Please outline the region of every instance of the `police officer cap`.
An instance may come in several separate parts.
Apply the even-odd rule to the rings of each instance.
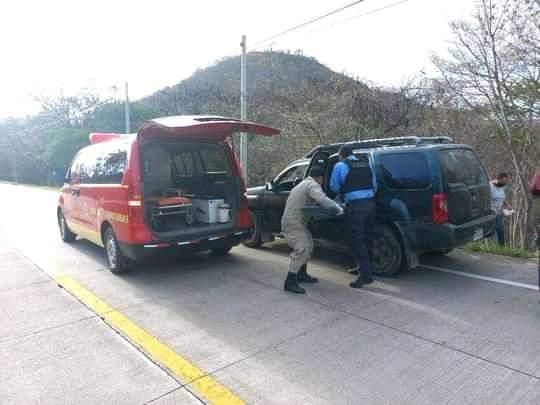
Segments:
[[[324,177],[324,170],[320,167],[316,166],[312,168],[311,169],[309,173],[310,177],[314,178],[319,177]]]
[[[347,145],[342,145],[340,148],[338,153],[340,157],[346,158],[351,155],[353,154],[353,150],[351,146]]]

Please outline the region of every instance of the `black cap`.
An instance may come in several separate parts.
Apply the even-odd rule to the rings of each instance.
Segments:
[[[318,166],[314,166],[316,167],[311,168],[309,172],[309,176],[313,178],[318,177],[324,177],[324,169]]]
[[[352,155],[353,153],[351,146],[346,145],[342,145],[339,150],[339,156],[343,158],[346,158]]]

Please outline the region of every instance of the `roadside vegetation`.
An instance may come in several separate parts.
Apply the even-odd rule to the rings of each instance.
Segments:
[[[516,258],[523,258],[527,259],[536,257],[536,253],[532,251],[504,245],[503,246],[499,245],[493,241],[488,239],[483,241],[474,242],[470,243],[463,248],[469,252],[488,253],[498,255],[511,257]]]

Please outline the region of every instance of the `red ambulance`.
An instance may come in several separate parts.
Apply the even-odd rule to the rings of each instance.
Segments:
[[[246,196],[246,186],[241,167],[232,147],[232,133],[241,132],[270,136],[279,134],[279,130],[264,125],[217,116],[173,116],[147,121],[136,134],[90,133],[90,145],[80,150],[74,158],[61,191],[57,211],[58,222],[63,242],[72,242],[79,236],[103,247],[109,268],[114,273],[120,273],[134,261],[161,252],[180,249],[209,250],[218,255],[225,254],[234,246],[250,236],[251,223]]]

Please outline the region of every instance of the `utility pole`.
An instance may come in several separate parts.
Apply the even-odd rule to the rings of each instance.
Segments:
[[[12,167],[12,171],[15,185],[16,184],[18,184],[18,180],[17,171],[16,167],[15,154],[14,150],[11,151],[13,152],[11,155]]]
[[[246,85],[246,35],[243,35],[241,45],[242,50],[241,59],[241,120],[243,121],[247,119]],[[248,177],[247,144],[247,133],[242,132],[240,136],[240,155],[242,168],[244,177],[247,185]]]
[[[130,134],[130,106],[128,92],[128,84],[126,81],[125,86],[125,128],[126,134]]]

